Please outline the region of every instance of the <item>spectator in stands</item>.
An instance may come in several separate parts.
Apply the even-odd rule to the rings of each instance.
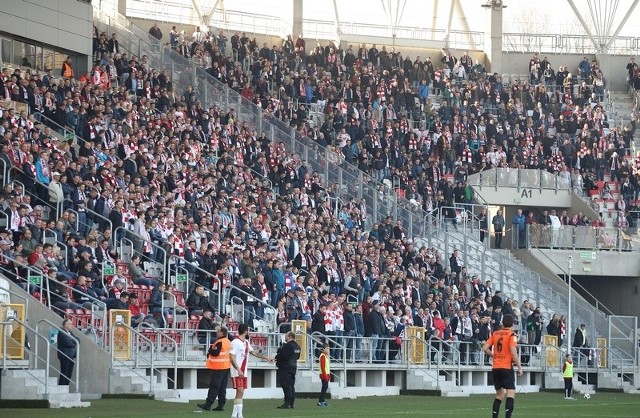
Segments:
[[[157,22],[155,22],[153,26],[149,30],[149,35],[150,35],[159,41],[162,40],[163,35],[161,30],[159,27]]]
[[[82,306],[69,297],[69,293],[67,289],[71,289],[67,282],[58,281],[56,277],[57,272],[55,268],[50,268],[48,271],[46,276],[43,280],[44,290],[46,293],[49,304],[52,309],[61,316],[64,317],[66,309],[70,309],[74,310],[78,309],[82,309]]]
[[[209,298],[205,295],[203,286],[198,284],[194,286],[194,288],[188,297],[186,301],[186,305],[188,309],[190,315],[202,315],[205,310],[215,312],[215,308],[211,304]]]
[[[141,310],[139,297],[137,293],[129,293],[129,301],[128,308],[131,313],[131,326],[135,328],[139,325],[144,321],[146,317]]]
[[[159,282],[157,287],[154,288],[151,294],[148,305],[149,305],[150,313],[155,314],[154,317],[158,318],[159,322],[164,326],[165,325],[165,321],[168,315],[171,315],[171,308],[165,307],[163,301],[165,297],[165,293],[167,293],[166,286],[165,282]]]
[[[129,293],[125,291],[121,291],[118,298],[110,305],[110,309],[123,310],[129,310],[129,297],[130,299]],[[133,318],[132,320],[132,326],[133,324]]]
[[[525,234],[526,220],[524,215],[522,209],[518,209],[516,215],[515,213],[512,219],[513,231],[516,235],[517,241],[517,248],[525,248]]]
[[[213,343],[216,339],[215,332],[211,332],[217,330],[217,326],[214,322],[213,317],[213,310],[205,309],[198,323],[198,332],[197,334],[199,343],[205,345]]]
[[[147,276],[149,275],[141,268],[140,264],[141,258],[135,253],[131,258],[130,262],[127,266],[128,273],[131,277],[132,282],[137,285],[141,285],[151,287],[158,287],[158,280],[155,278]]]

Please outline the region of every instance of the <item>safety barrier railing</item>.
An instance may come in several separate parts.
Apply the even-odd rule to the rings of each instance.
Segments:
[[[587,35],[528,33],[525,32],[521,33],[503,33],[502,38],[503,51],[508,52],[552,53],[553,54],[591,54],[600,53]],[[636,55],[640,42],[640,38],[625,36],[618,36],[613,39],[612,43],[607,49],[607,53],[614,55]]]
[[[61,351],[50,341],[49,341],[48,351],[50,346],[58,356],[61,355],[68,360],[74,362],[75,380],[68,376],[75,384],[73,388],[75,392],[80,392],[80,372],[82,365],[81,359],[80,340],[72,334],[55,324],[51,321],[43,318],[36,323],[35,332],[46,339],[46,336],[52,336],[51,330],[56,330],[55,334],[59,333],[63,333],[74,340],[76,343],[76,355],[74,359]],[[34,344],[35,345],[34,349],[37,354],[40,351],[38,350],[40,338],[36,338]],[[34,368],[38,369],[40,357],[36,357],[34,360]],[[42,365],[47,368],[51,368],[51,364],[46,363]],[[46,331],[42,329],[44,324],[48,325],[48,330]],[[55,371],[57,369],[53,368],[51,369]]]
[[[640,242],[640,238],[636,228],[623,228],[613,227],[563,225],[559,228],[555,228],[550,225],[532,224],[526,226],[525,231],[528,248],[555,249],[567,249],[576,250],[632,252],[640,251],[640,247],[632,244]]]
[[[38,300],[44,304],[46,296],[46,301],[50,301],[50,298],[48,294],[49,290],[43,283],[43,279],[46,279],[44,272],[39,268],[27,264],[26,261],[20,261],[6,254],[3,254],[3,258],[11,262],[13,266],[17,266],[26,269],[27,273],[27,277],[16,277],[16,279],[21,279],[25,281],[17,284],[20,286],[27,292],[33,295],[37,292],[39,296]],[[1,273],[8,277],[14,277],[16,272],[7,270],[4,264],[0,264],[0,273]]]
[[[142,261],[148,257],[143,252],[138,250],[142,248],[146,244],[151,246],[155,252],[161,256],[157,257],[154,261],[162,265],[162,277],[165,277],[167,273],[167,264],[168,260],[167,255],[167,251],[161,246],[133,231],[124,227],[117,227],[113,232],[112,236],[114,245],[120,249],[119,256],[125,261],[129,262],[133,255],[138,255]],[[141,220],[137,220],[137,222],[142,222]],[[128,253],[129,249],[131,253]],[[124,256],[128,256],[128,259]]]
[[[468,181],[470,185],[478,187],[480,191],[484,187],[492,187],[496,190],[500,187],[535,189],[542,190],[555,190],[556,192],[571,192],[571,181],[560,176],[543,170],[508,168],[496,168],[484,171],[480,173],[469,176]]]
[[[31,206],[40,205],[45,209],[43,212],[43,220],[51,220],[51,213],[54,212],[57,214],[57,219],[61,217],[62,211],[62,201],[55,204],[46,199],[46,200],[39,196],[35,191],[39,189],[46,192],[48,197],[48,186],[34,178],[28,180],[29,184],[33,183],[35,189],[31,190],[31,187],[26,188],[24,182],[27,182],[26,174],[22,181],[15,179],[12,180],[13,188],[17,185],[22,189],[22,195],[29,195],[31,199]],[[14,167],[13,169],[18,173],[24,174],[24,172],[20,168]]]
[[[77,346],[76,351],[77,355],[74,360],[60,350],[49,340],[48,335],[44,336],[40,334],[34,329],[16,318],[10,320],[1,322],[0,325],[3,329],[2,336],[2,357],[1,366],[2,370],[6,370],[10,366],[16,365],[27,374],[35,380],[44,386],[44,394],[49,394],[51,385],[49,379],[51,372],[62,374],[61,370],[53,365],[51,357],[52,348],[55,354],[64,356],[75,363],[75,379],[70,379],[75,384],[72,390],[76,392],[80,392],[79,377],[79,366],[80,362],[78,357],[80,353],[79,346]],[[7,341],[13,346],[24,346],[23,341],[19,341],[12,337],[11,329],[17,325],[29,331],[29,335],[35,338],[33,350],[28,347],[24,347],[25,352],[28,353],[30,359],[34,364],[34,370],[41,364],[44,366],[45,377],[42,379],[32,372],[32,368],[22,366],[13,359],[9,358],[7,351],[8,347]],[[44,356],[40,355],[38,349],[38,341],[43,341],[45,348],[45,352]]]
[[[195,270],[196,274],[200,273],[202,278],[208,278],[211,282],[211,286],[202,285],[209,294],[210,300],[212,295],[217,302],[216,307],[220,313],[225,313],[230,314],[230,312],[226,312],[226,306],[231,300],[231,292],[241,295],[245,298],[256,298],[256,296],[248,293],[231,283],[227,282],[225,287],[222,286],[221,280],[212,273],[205,270],[195,264],[187,262],[182,258],[175,256],[171,256],[169,260],[171,266],[184,266],[188,265]],[[272,329],[276,328],[275,319],[275,315],[270,311],[274,310],[265,303],[257,301],[264,304],[265,312],[265,317],[257,319],[267,320]],[[196,283],[203,284],[193,279],[188,274],[188,280],[190,291]],[[243,303],[243,314],[244,316],[245,307]],[[173,284],[170,280],[166,282]]]
[[[155,359],[155,346],[152,340],[123,322],[114,322],[111,324],[109,333],[110,339],[108,349],[111,355],[111,369],[118,367],[130,369],[134,374],[149,382],[149,395],[154,395],[156,380],[154,363]],[[132,334],[136,338],[131,338],[127,346],[126,346],[132,355],[133,359],[133,367],[131,367],[123,360],[118,359],[116,353],[116,346],[120,349],[124,347],[124,342],[116,339],[116,327],[121,327]],[[142,355],[142,350],[140,350],[140,345],[135,341],[144,341],[151,352],[150,356]],[[148,375],[146,370],[147,364],[150,370]]]
[[[342,354],[342,359],[347,359],[347,353],[346,344],[340,344],[337,338],[332,338],[318,332],[314,332],[311,334],[305,334],[307,339],[307,346],[310,369],[312,372],[316,370],[317,361],[316,360],[319,356],[316,355],[316,350],[322,347],[322,344],[327,343],[329,344],[331,350],[339,350]],[[343,375],[341,377],[334,373],[330,373],[340,382],[340,386],[344,388],[347,387],[347,361],[341,361]]]
[[[139,329],[142,333],[149,332],[155,335],[155,346],[154,354],[156,369],[152,368],[152,374],[156,374],[165,377],[167,381],[172,383],[174,391],[177,389],[177,369],[178,359],[184,355],[183,351],[178,342],[175,331],[171,331],[165,332],[164,330],[149,326],[143,323],[139,325]],[[168,370],[173,368],[173,379],[169,375],[161,370],[166,368]],[[138,339],[133,339],[133,344],[138,344]]]

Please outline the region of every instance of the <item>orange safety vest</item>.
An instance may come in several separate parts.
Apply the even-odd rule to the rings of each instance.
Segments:
[[[228,370],[231,368],[230,351],[230,346],[231,344],[229,338],[222,338],[211,344],[211,348],[218,344],[222,344],[220,352],[218,356],[207,355],[206,368],[214,370]]]

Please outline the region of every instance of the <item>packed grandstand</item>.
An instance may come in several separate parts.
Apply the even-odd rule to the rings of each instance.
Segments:
[[[98,308],[130,310],[135,327],[200,329],[199,344],[208,343],[206,332],[223,323],[231,327],[243,320],[255,330],[287,331],[291,320],[305,320],[312,331],[330,337],[334,360],[392,362],[401,348],[405,326],[420,325],[446,358],[450,354],[445,343],[462,342],[458,362],[479,363],[479,346],[498,328],[504,313],[514,314],[521,343],[539,345],[543,333],[557,336],[559,345],[572,335],[563,317],[536,309],[536,301],[516,300],[464,266],[459,251],[448,253],[417,241],[383,204],[373,223],[365,201],[345,196],[341,185],[324,178],[299,154],[238,115],[233,104],[209,106],[196,80],[186,87],[183,73],[167,70],[121,46],[117,35],[94,30],[94,66],[88,74],[74,74],[69,64],[39,72],[25,66],[5,66],[0,80],[0,98],[14,102],[13,109],[2,109],[0,131],[5,185],[0,198],[7,225],[2,231],[0,264],[3,274],[82,330],[106,332],[106,325],[94,313]],[[174,54],[196,64],[201,70],[258,107],[262,117],[286,123],[315,154],[343,167],[356,166],[382,195],[395,194],[425,211],[474,203],[468,176],[495,168],[542,169],[569,179],[581,194],[619,186],[623,215],[633,214],[639,188],[635,159],[629,154],[635,126],[611,126],[604,108],[606,80],[595,59],[552,67],[546,58],[532,56],[525,79],[503,79],[463,52],[445,51],[441,56],[414,58],[371,45],[350,45],[343,50],[333,44],[310,46],[302,37],[286,39],[281,45],[260,44],[246,35],[174,30],[165,35],[151,28],[159,51],[166,42]],[[629,68],[630,82],[635,83],[637,68]],[[368,351],[362,355],[360,342],[366,338]],[[598,220],[576,219],[575,226]],[[174,280],[184,272],[185,283]]]

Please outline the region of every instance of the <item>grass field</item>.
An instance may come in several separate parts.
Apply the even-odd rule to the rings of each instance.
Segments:
[[[466,398],[449,398],[414,396],[382,397],[361,398],[353,400],[329,400],[330,406],[326,408],[317,407],[313,399],[298,399],[294,410],[278,410],[279,400],[245,400],[244,413],[245,418],[377,417],[491,417],[491,405],[493,397],[488,395],[479,395]],[[517,394],[513,417],[578,417],[582,418],[595,417],[603,418],[618,417],[640,417],[640,396],[615,393],[596,393],[588,401],[579,396],[576,401],[565,401],[561,393]],[[224,412],[211,412],[201,411],[194,402],[183,404],[137,399],[107,399],[94,401],[90,408],[63,410],[33,409],[0,409],[0,418],[34,418],[41,417],[54,418],[58,417],[73,418],[124,417],[128,418],[145,417],[201,417],[206,416],[231,417],[232,401]],[[503,403],[500,417],[504,417],[504,405]]]

